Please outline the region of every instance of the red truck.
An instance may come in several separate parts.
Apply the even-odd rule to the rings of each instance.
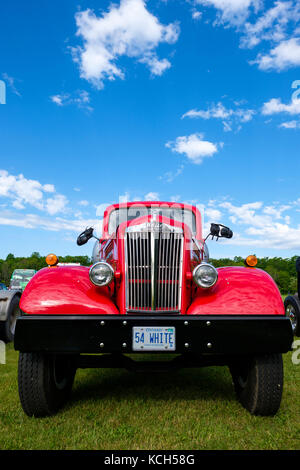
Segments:
[[[282,354],[292,349],[293,333],[290,319],[286,314],[280,293],[273,279],[265,272],[255,267],[257,261],[255,256],[248,256],[245,266],[216,268],[210,264],[206,240],[208,236],[232,238],[232,230],[220,224],[213,224],[207,237],[203,238],[201,213],[193,206],[168,202],[134,202],[109,206],[104,213],[102,239],[97,239],[91,227],[79,235],[77,242],[81,246],[94,236],[95,242],[91,266],[57,266],[58,260],[54,254],[47,257],[49,267],[40,270],[28,284],[21,298],[21,315],[16,322],[15,349],[20,351],[18,376],[20,401],[25,413],[30,416],[44,416],[54,414],[69,397],[77,368],[100,367],[123,367],[133,370],[149,370],[185,367],[228,366],[232,375],[235,391],[240,402],[250,413],[258,415],[273,415],[278,411],[282,397],[283,377]],[[145,361],[135,360],[137,353],[145,356]]]

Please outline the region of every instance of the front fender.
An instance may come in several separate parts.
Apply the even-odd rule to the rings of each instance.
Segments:
[[[92,284],[89,278],[89,268],[81,266],[63,266],[57,267],[45,268],[37,272],[27,285],[21,298],[20,307],[23,312],[27,314],[72,315],[86,315],[118,314],[119,312],[112,300],[109,286],[107,287],[98,287]]]
[[[236,267],[225,267],[217,269],[218,273],[218,281],[212,288],[208,289],[198,288],[196,295],[192,303],[186,314],[196,315],[285,315],[284,305],[278,287],[270,275],[264,271],[256,268]]]

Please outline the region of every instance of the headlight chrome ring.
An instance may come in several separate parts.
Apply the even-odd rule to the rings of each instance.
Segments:
[[[114,271],[111,265],[103,261],[101,261],[96,263],[92,266],[91,267],[89,271],[89,277],[92,283],[97,286],[101,286],[100,287],[109,285],[110,283],[113,279],[114,275]]]
[[[195,283],[199,286],[203,288],[209,288],[216,284],[216,283],[218,279],[218,273],[216,269],[211,264],[207,263],[201,263],[200,265],[196,266],[196,267],[193,271],[193,279]]]

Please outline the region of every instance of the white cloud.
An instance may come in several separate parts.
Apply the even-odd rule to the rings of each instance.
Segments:
[[[203,139],[203,134],[198,133],[187,136],[181,136],[177,138],[175,142],[168,142],[165,147],[171,148],[172,151],[180,154],[184,154],[191,162],[197,164],[201,164],[204,158],[208,157],[212,157],[218,150],[217,144],[204,140]]]
[[[271,50],[264,52],[259,52],[255,60],[250,61],[250,64],[258,64],[259,69],[266,71],[273,70],[279,71],[300,65],[300,30],[299,26],[300,14],[300,0],[279,0],[275,1],[271,4],[262,0],[194,0],[200,5],[214,7],[217,11],[217,17],[214,25],[224,25],[224,27],[232,26],[241,36],[240,47],[252,49],[263,42],[266,48]]]
[[[147,193],[144,197],[145,201],[158,201],[159,199],[159,194],[156,192],[151,192]]]
[[[63,212],[65,212],[66,207],[68,203],[67,199],[64,195],[58,194],[52,198],[48,198],[46,202],[46,209],[49,214],[52,215]]]
[[[55,188],[54,185],[50,184],[46,184],[43,186],[43,190],[46,192],[52,193],[55,192]]]
[[[208,208],[204,208],[203,213],[204,218],[214,222],[220,222],[221,220],[222,214],[220,210],[207,207]]]
[[[224,131],[231,131],[233,127],[233,122],[236,124],[244,123],[250,121],[254,117],[255,111],[251,109],[244,109],[237,106],[235,109],[226,108],[220,101],[216,105],[212,104],[207,110],[201,110],[193,109],[183,114],[182,119],[187,118],[195,119],[200,118],[207,120],[210,119],[218,119],[222,120]]]
[[[124,195],[120,195],[119,198],[119,203],[125,203],[129,201],[130,200],[130,196],[129,192],[125,192],[125,194]]]
[[[257,63],[259,68],[264,71],[275,70],[279,71],[300,65],[300,37],[296,37],[283,41],[271,50],[269,54],[263,55],[264,54],[259,54],[256,60],[250,63]]]
[[[233,113],[233,111],[231,110],[227,110],[220,101],[217,105],[213,105],[207,110],[199,110],[193,109],[189,111],[182,116],[182,119],[187,117],[190,118],[199,118],[208,119],[212,118],[221,119],[226,119],[230,117]]]
[[[82,232],[86,227],[90,226],[94,226],[98,230],[102,223],[99,219],[67,219],[58,217],[54,218],[45,217],[45,218],[35,214],[27,214],[20,218],[17,214],[8,213],[0,214],[0,225],[3,225],[19,227],[30,229],[40,229],[48,231],[70,231],[78,233]]]
[[[291,115],[295,115],[300,114],[300,99],[296,99],[292,100],[289,104],[285,104],[280,101],[282,100],[278,98],[274,98],[269,101],[263,104],[262,113],[264,115],[271,115],[275,114],[284,113]]]
[[[300,122],[295,120],[290,121],[284,122],[279,125],[280,128],[291,129],[299,129],[300,127]]]
[[[16,79],[10,76],[6,73],[3,73],[2,76],[6,83],[14,94],[20,97],[21,97],[21,94],[17,89],[15,85]]]
[[[228,211],[230,223],[236,225],[238,231],[234,231],[234,236],[232,240],[225,242],[237,246],[247,246],[255,248],[264,248],[282,250],[300,250],[300,225],[292,227],[290,215],[285,215],[285,211],[290,211],[296,207],[299,201],[294,201],[289,204],[272,203],[274,205],[265,205],[262,201],[252,203],[244,204],[237,206],[229,202],[215,203],[215,205]]]
[[[192,18],[195,20],[200,20],[202,17],[202,12],[197,10],[195,9],[196,8],[192,9]]]
[[[214,7],[218,10],[217,23],[228,23],[232,25],[237,26],[243,24],[249,15],[251,10],[254,9],[256,12],[261,3],[259,0],[196,0],[196,3],[200,4],[204,6],[210,6]]]
[[[288,27],[291,22],[296,24],[300,17],[299,3],[291,1],[276,1],[272,7],[259,17],[255,23],[245,22],[244,35],[241,40],[241,46],[251,48],[264,41],[280,42],[286,38]]]
[[[184,167],[184,165],[180,165],[180,167],[175,171],[170,171],[166,172],[163,176],[160,176],[159,179],[169,183],[173,182],[180,174],[182,174]]]
[[[65,196],[57,194],[52,198],[45,199],[45,193],[55,193],[55,187],[51,184],[42,185],[39,181],[27,179],[21,174],[16,176],[10,174],[5,170],[0,170],[0,197],[4,197],[10,199],[14,208],[20,209],[24,209],[27,204],[43,211],[46,210],[50,215],[64,210],[68,202]]]
[[[86,200],[82,200],[78,202],[78,205],[83,206],[85,207],[89,205],[89,202]]]
[[[61,107],[74,104],[80,108],[83,108],[91,111],[94,109],[89,105],[90,101],[90,97],[88,92],[84,90],[79,90],[75,92],[72,95],[68,93],[63,94],[59,94],[51,96],[50,99],[52,102]]]
[[[108,12],[104,12],[99,18],[91,9],[78,12],[75,17],[77,28],[77,35],[83,39],[83,47],[72,48],[73,59],[79,64],[81,77],[89,81],[98,88],[103,88],[105,80],[124,79],[124,73],[121,68],[116,65],[117,60],[123,56],[133,58],[147,65],[153,75],[160,75],[172,65],[166,58],[158,59],[155,50],[160,43],[174,44],[177,40],[179,35],[179,27],[177,23],[171,23],[167,25],[161,24],[157,18],[147,10],[145,0],[121,0],[119,5],[112,4]]]

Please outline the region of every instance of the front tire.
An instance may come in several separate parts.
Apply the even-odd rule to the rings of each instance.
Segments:
[[[290,319],[293,331],[294,336],[300,336],[300,303],[298,299],[298,295],[294,296],[290,295],[285,298],[284,303],[286,314]]]
[[[283,388],[283,366],[281,354],[268,354],[245,359],[246,360],[238,364],[231,365],[230,369],[236,394],[239,401],[251,414],[263,416],[272,416],[276,414],[280,406]]]
[[[74,357],[65,355],[48,355],[44,353],[24,353],[20,352],[19,356],[18,375],[19,395],[21,404],[24,411],[28,416],[42,417],[54,414],[63,406],[68,399],[70,395],[75,375],[76,369]]]

